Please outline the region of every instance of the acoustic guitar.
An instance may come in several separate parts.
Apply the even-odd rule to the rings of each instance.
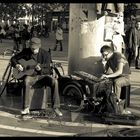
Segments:
[[[35,70],[35,66],[36,68],[37,62],[35,60],[31,59],[26,61],[27,60],[21,59],[18,61],[23,67],[25,69],[23,71],[19,71],[17,68],[13,68],[13,77],[17,79],[19,79],[23,77],[24,76],[31,75],[29,76],[33,75],[33,74]]]

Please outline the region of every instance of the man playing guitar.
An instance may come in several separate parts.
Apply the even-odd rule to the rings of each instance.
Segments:
[[[53,94],[53,100],[54,100],[52,104],[55,112],[58,116],[62,116],[62,114],[60,110],[60,100],[58,87],[58,83],[57,79],[51,76],[51,66],[50,68],[51,61],[51,57],[48,51],[45,51],[45,50],[41,48],[41,41],[39,38],[35,37],[34,36],[31,40],[29,48],[25,48],[19,53],[11,58],[11,63],[12,65],[17,71],[15,75],[15,78],[19,79],[23,78],[25,83],[25,101],[24,110],[22,111],[21,112],[22,115],[29,114],[30,107],[29,96],[30,93],[32,89],[36,85],[39,87],[47,86],[51,87],[51,94]],[[14,74],[14,72],[12,73]]]

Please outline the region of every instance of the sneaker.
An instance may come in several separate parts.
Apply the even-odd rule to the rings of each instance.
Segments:
[[[129,111],[125,110],[124,110],[123,109],[122,114],[127,115],[133,114]]]
[[[119,102],[117,102],[118,110],[121,114],[122,113],[124,109],[125,101],[126,100],[119,100]]]
[[[21,112],[22,115],[26,115],[30,113],[29,108],[28,106],[27,108],[26,108],[22,111]]]
[[[54,111],[58,116],[63,116],[62,112],[57,108],[55,108]]]

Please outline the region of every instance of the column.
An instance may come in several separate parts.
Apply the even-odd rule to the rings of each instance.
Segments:
[[[104,40],[103,41],[104,35],[104,29],[105,17],[103,16],[99,19],[97,21],[96,8],[96,4],[94,3],[90,4],[86,3],[78,3],[74,4],[70,4],[70,8],[69,25],[69,39],[68,58],[68,72],[69,74],[73,74],[75,70],[76,71],[81,70],[97,76],[101,76],[100,75],[103,71],[102,65],[101,62],[101,58],[100,49],[103,44]]]

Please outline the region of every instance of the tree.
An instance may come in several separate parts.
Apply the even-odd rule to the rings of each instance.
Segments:
[[[16,21],[18,21],[16,20],[20,17],[24,17],[26,14],[26,5],[23,3],[0,3],[0,10],[1,8],[0,12],[0,16],[1,20],[8,21],[6,20]]]
[[[64,14],[61,15],[64,17],[65,17],[65,12],[67,11],[69,4],[57,3],[32,3],[32,10],[30,9],[28,9],[29,15],[30,13],[33,17],[33,22],[34,20],[34,19],[38,18],[38,22],[39,20],[38,24],[41,23],[39,24],[43,24],[43,21],[48,22],[51,20],[52,13],[54,12],[54,9],[60,9],[58,8],[62,7],[62,10],[61,10]]]
[[[0,3],[0,19],[5,21],[9,20],[13,22],[13,21],[17,22],[19,17],[25,17],[26,15],[30,16],[31,14],[32,18],[32,23],[38,19],[38,24],[43,24],[43,21],[48,22],[50,22],[54,9],[61,9],[62,14],[61,15],[63,20],[65,18],[65,14],[69,6],[69,4],[65,3],[66,4],[60,3]]]

